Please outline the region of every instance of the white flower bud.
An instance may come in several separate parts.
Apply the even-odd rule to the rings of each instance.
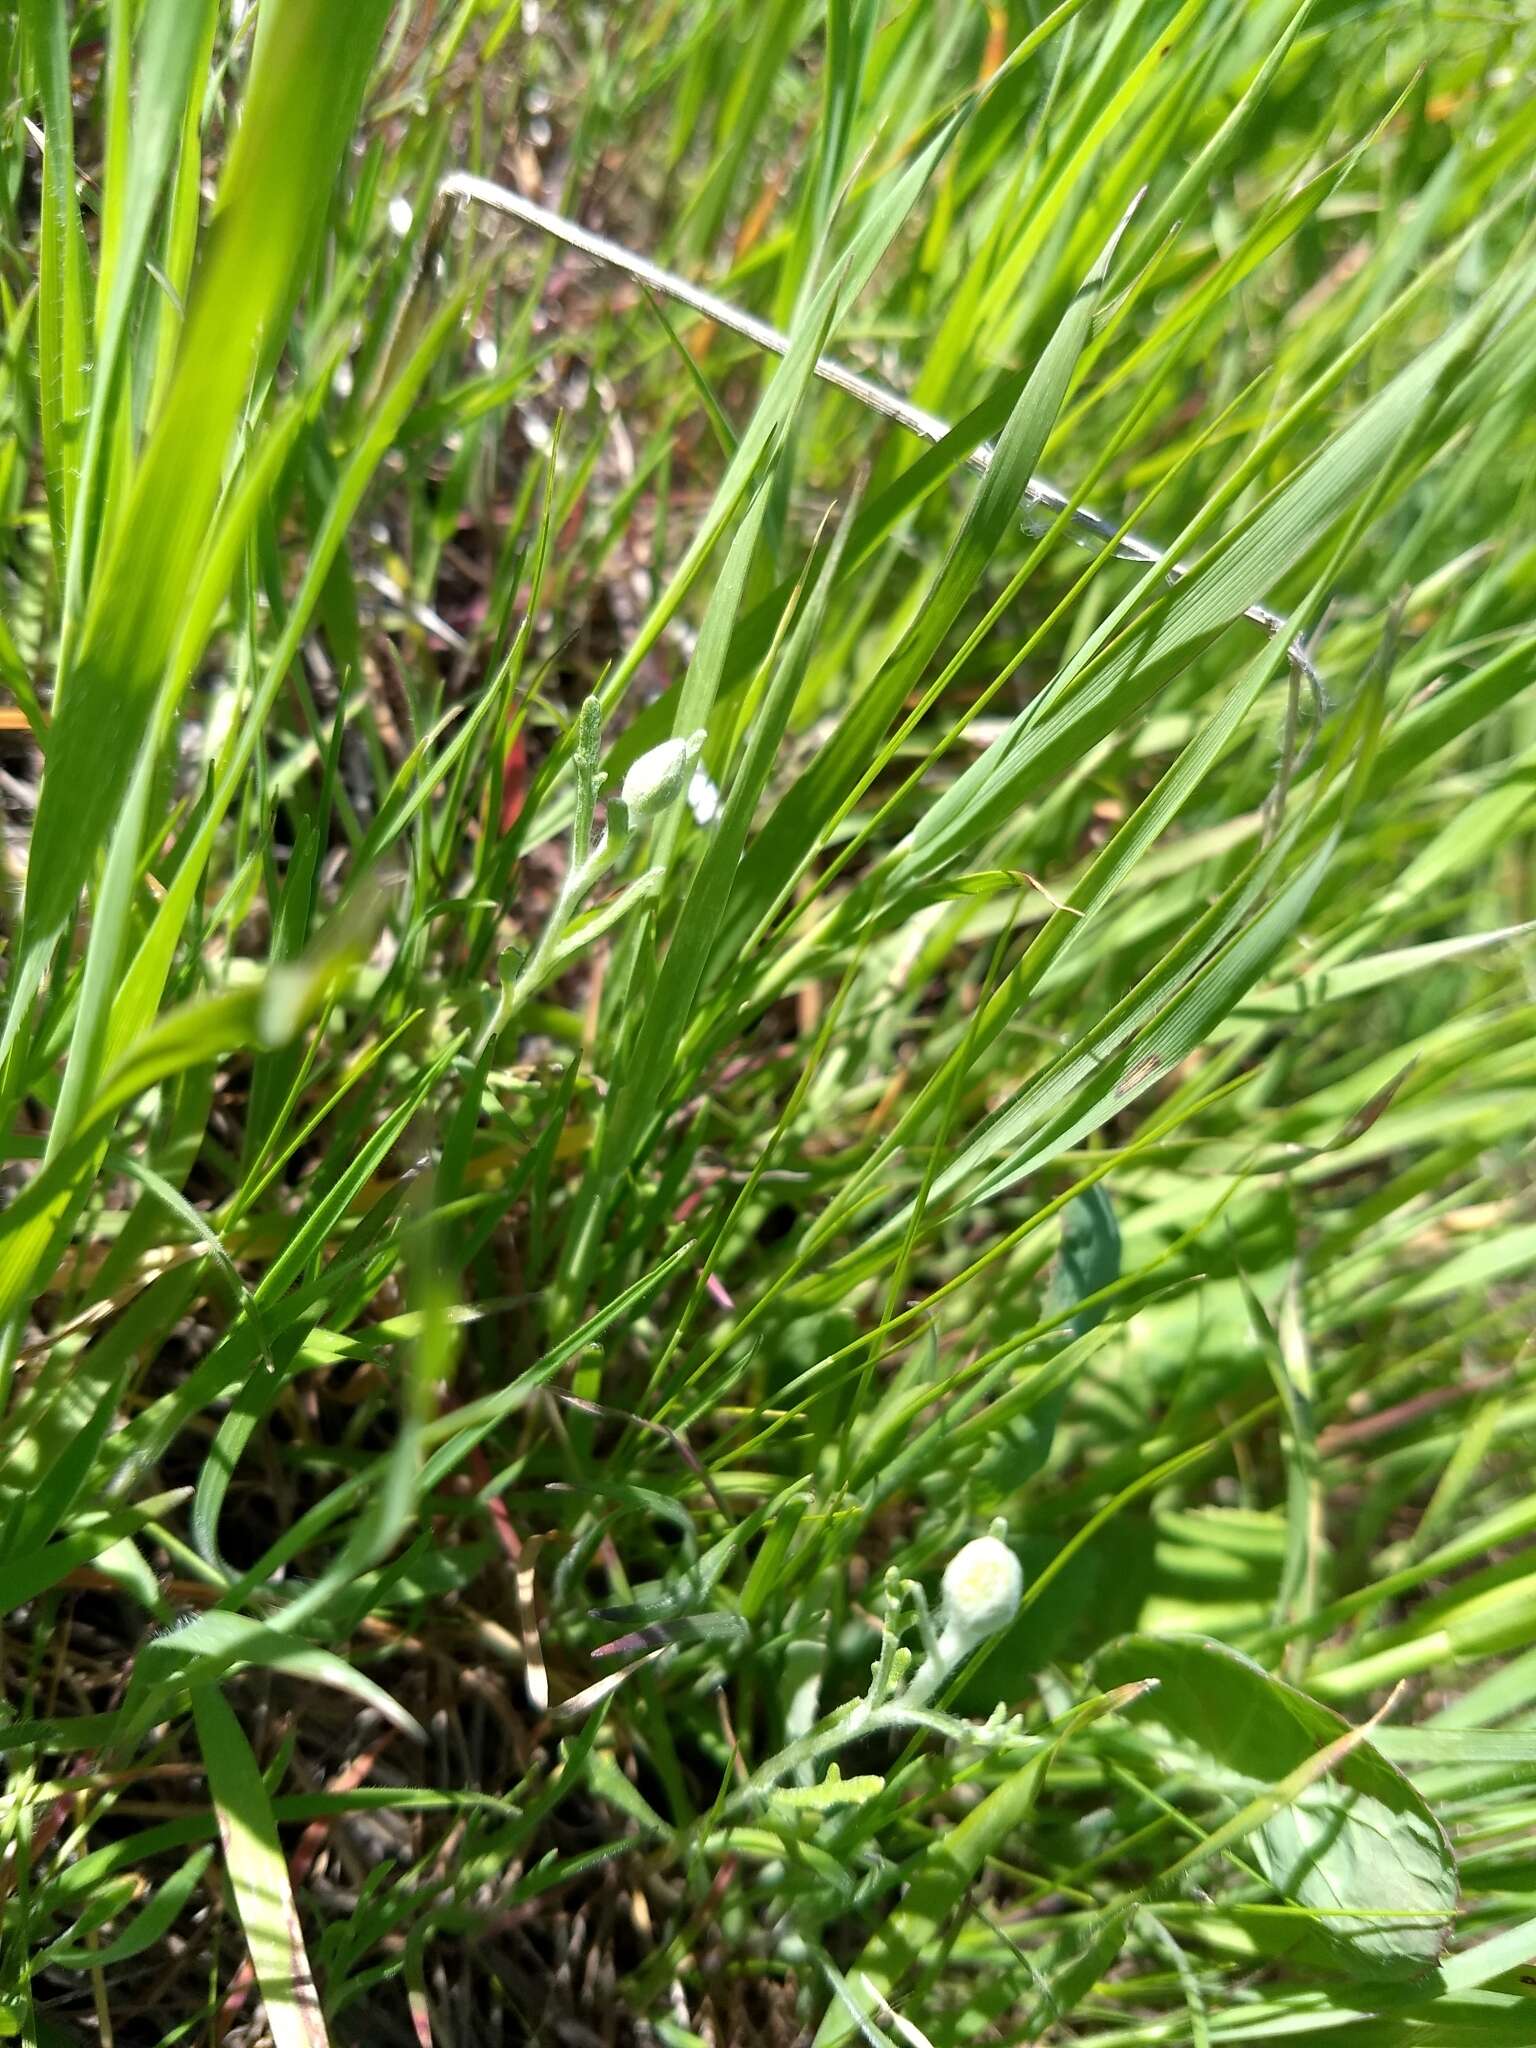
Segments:
[[[999,1535],[990,1533],[965,1544],[951,1560],[942,1577],[943,1619],[938,1639],[932,1641],[928,1657],[900,1695],[901,1703],[913,1708],[926,1704],[955,1669],[984,1641],[1007,1627],[1018,1613],[1023,1591],[1023,1571],[1018,1558]],[[1006,1526],[999,1520],[993,1528]]]
[[[624,778],[620,794],[624,804],[635,819],[652,817],[667,809],[683,795],[694,762],[701,751],[706,735],[702,729],[685,739],[670,739],[643,754],[632,764]]]
[[[951,1560],[943,1575],[945,1637],[967,1648],[1008,1626],[1018,1611],[1023,1589],[1023,1570],[1015,1553],[995,1536],[987,1535],[968,1542]]]

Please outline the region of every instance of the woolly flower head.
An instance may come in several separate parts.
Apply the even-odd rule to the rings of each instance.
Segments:
[[[1015,1553],[995,1535],[985,1535],[965,1544],[949,1562],[942,1579],[946,1630],[975,1643],[1005,1628],[1017,1613],[1023,1590],[1023,1570]]]
[[[625,775],[621,790],[622,801],[635,819],[652,817],[667,809],[683,795],[694,763],[702,749],[706,734],[700,730],[685,739],[670,739],[651,749],[636,760]]]

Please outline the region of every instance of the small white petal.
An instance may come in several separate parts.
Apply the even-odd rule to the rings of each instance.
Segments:
[[[706,770],[701,766],[695,768],[688,786],[687,799],[696,823],[702,827],[707,827],[719,818],[722,808],[720,792]]]
[[[519,409],[517,416],[525,439],[532,450],[538,454],[546,454],[553,447],[553,434],[546,421],[527,409]]]
[[[402,238],[408,234],[413,224],[414,214],[410,202],[402,195],[397,195],[390,200],[387,215],[389,227],[396,236]]]
[[[203,734],[203,750],[205,760],[211,763],[218,758],[233,726],[237,710],[237,692],[230,687],[220,687],[213,696],[207,710]]]

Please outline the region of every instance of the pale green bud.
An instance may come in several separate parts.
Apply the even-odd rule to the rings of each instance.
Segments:
[[[670,739],[646,752],[633,763],[625,776],[620,793],[622,801],[634,819],[654,817],[678,801],[686,789],[694,762],[702,750],[706,735],[702,728],[685,739]]]

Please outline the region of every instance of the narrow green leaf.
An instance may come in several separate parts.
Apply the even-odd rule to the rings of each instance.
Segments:
[[[221,1695],[209,1686],[194,1691],[192,1705],[230,1887],[275,2048],[327,2048],[328,2036],[269,1796],[247,1737]]]

